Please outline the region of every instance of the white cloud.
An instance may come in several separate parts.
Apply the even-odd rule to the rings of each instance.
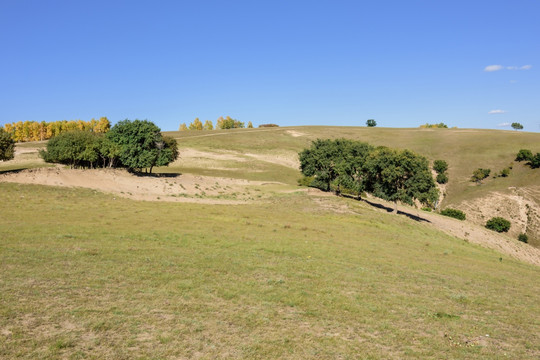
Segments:
[[[511,125],[510,123],[504,122],[506,123],[502,123],[498,124],[498,127],[506,127]]]
[[[496,110],[492,110],[487,113],[490,114],[503,114],[507,112],[505,110],[497,109]]]
[[[485,67],[484,70],[486,72],[490,72],[499,71],[504,69],[509,70],[530,70],[533,66],[529,64],[530,65],[516,66],[505,66],[507,67],[500,65],[490,65]]]
[[[484,71],[489,72],[498,71],[504,68],[503,67],[502,65],[490,65],[485,67]]]

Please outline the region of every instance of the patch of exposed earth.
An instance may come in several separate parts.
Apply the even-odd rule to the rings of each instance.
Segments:
[[[278,184],[266,182],[216,177],[202,176],[188,174],[165,176],[144,176],[135,175],[124,170],[110,169],[81,170],[77,169],[65,169],[58,167],[32,169],[0,175],[0,182],[9,182],[55,186],[76,187],[88,188],[136,200],[183,202],[214,204],[243,204],[261,196],[257,188]]]
[[[511,228],[507,235],[515,239],[523,232],[529,237],[529,243],[536,246],[540,246],[540,207],[539,203],[540,195],[540,186],[535,187],[521,188],[510,187],[510,193],[493,192],[488,195],[481,198],[466,200],[455,206],[467,214],[467,220],[479,225],[484,226],[487,221],[493,217],[503,217],[511,222]]]

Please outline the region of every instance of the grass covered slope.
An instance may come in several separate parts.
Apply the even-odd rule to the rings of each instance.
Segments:
[[[492,174],[499,172],[513,162],[518,151],[523,148],[531,149],[533,153],[540,152],[540,133],[494,130],[468,129],[375,128],[359,127],[304,126],[280,128],[223,130],[208,132],[189,131],[165,133],[178,139],[180,148],[193,148],[214,151],[227,151],[239,153],[252,153],[288,157],[293,160],[297,153],[310,145],[311,141],[321,137],[333,139],[341,137],[363,141],[377,146],[381,145],[415,151],[431,160],[442,159],[447,161],[449,165],[448,203],[452,203],[475,196],[480,196],[486,192],[496,190],[504,191],[509,185],[520,186],[531,186],[540,184],[540,171],[535,171],[521,164],[517,164],[508,178],[499,178],[494,181],[486,181],[485,186],[479,187],[470,182],[473,171],[479,168],[491,168]],[[282,179],[276,176],[275,180],[287,182],[289,178],[284,175]]]
[[[487,358],[532,359],[540,357],[540,335],[539,268],[520,263],[447,235],[405,217],[378,212],[363,203],[328,197],[318,198],[299,193],[276,196],[264,203],[230,206],[131,201],[87,190],[1,183],[4,215],[0,222],[0,358],[149,358],[254,358],[326,359],[345,358]],[[342,209],[345,200],[349,210]]]
[[[411,150],[425,156],[431,161],[439,159],[447,161],[449,165],[449,182],[444,188],[445,196],[440,208],[456,207],[465,211],[469,220],[483,226],[490,217],[501,216],[512,221],[512,227],[509,235],[515,239],[519,233],[527,233],[533,246],[540,247],[540,169],[532,169],[523,163],[513,162],[519,149],[530,149],[533,153],[540,152],[540,133],[494,130],[464,129],[405,129],[354,127],[303,126],[282,128],[225,130],[209,132],[190,131],[168,133],[178,139],[180,148],[180,160],[164,171],[207,174],[216,173],[222,176],[284,182],[294,185],[299,176],[297,154],[317,138],[344,138],[360,140],[371,144]],[[473,171],[479,168],[491,168],[491,176],[480,185],[470,181]],[[509,166],[513,166],[508,177],[492,177]],[[194,157],[186,156],[186,149],[197,149],[204,152]],[[237,158],[222,158],[213,155],[224,153]],[[214,159],[210,164],[208,158]]]

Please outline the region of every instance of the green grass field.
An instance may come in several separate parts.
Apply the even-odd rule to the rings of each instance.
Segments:
[[[374,209],[365,203],[342,198],[313,196],[301,191],[265,194],[264,200],[242,205],[210,205],[129,200],[87,189],[1,183],[2,209],[0,224],[0,359],[409,359],[536,359],[540,358],[540,268],[447,235],[420,222]],[[512,180],[526,186],[536,185],[537,172],[516,164],[509,179],[491,179],[482,186],[471,186],[466,179],[475,168],[504,166],[522,146],[538,152],[539,134],[498,131],[297,127],[255,131],[239,130],[213,136],[195,132],[171,133],[179,138],[180,148],[234,155],[245,160],[235,162],[225,158],[210,166],[204,163],[174,163],[167,172],[206,174],[283,182],[291,189],[300,173],[292,168],[249,155],[292,156],[317,137],[348,137],[379,144],[410,148],[433,159],[442,158],[450,163],[449,199],[460,199],[459,191],[470,191],[469,196],[478,196],[489,187],[503,191],[506,185],[498,182]],[[291,137],[290,130],[304,134]]]
[[[253,358],[329,359],[344,358],[486,358],[533,359],[540,355],[539,269],[446,235],[404,217],[374,211],[362,203],[348,201],[353,214],[338,214],[317,205],[313,198],[300,192],[272,198],[269,202],[246,206],[228,206],[129,201],[89,190],[0,183],[4,215],[0,219],[0,358],[80,359]],[[324,197],[330,206],[344,200]]]

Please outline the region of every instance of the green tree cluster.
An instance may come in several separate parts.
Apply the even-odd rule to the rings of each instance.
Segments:
[[[533,155],[532,151],[528,149],[520,149],[516,157],[516,161],[527,161],[529,166],[534,169],[535,168],[540,168],[540,152]]]
[[[474,171],[472,177],[471,176],[471,181],[476,182],[479,184],[480,184],[482,180],[483,180],[489,176],[491,172],[491,170],[489,169],[478,168],[478,169]]]
[[[377,124],[375,120],[373,119],[368,119],[366,122],[367,127],[376,127]]]
[[[440,184],[444,184],[448,182],[448,177],[446,173],[448,169],[448,165],[446,161],[442,160],[435,160],[433,166],[434,171],[438,172],[437,173],[436,181]]]
[[[314,178],[310,185],[325,191],[334,191],[339,194],[343,193],[358,196],[363,192],[368,192],[383,199],[397,203],[398,201],[412,205],[415,199],[429,206],[433,206],[438,197],[438,191],[430,172],[427,159],[408,150],[398,150],[385,147],[375,147],[366,143],[346,139],[326,140],[318,139],[312,143],[311,147],[299,153],[300,163],[300,168],[304,176]]]
[[[0,128],[0,161],[10,160],[14,158],[14,152],[15,142],[9,133],[7,132],[2,128]]]
[[[117,123],[106,135],[81,131],[68,132],[55,137],[48,142],[46,150],[41,150],[40,155],[45,161],[49,162],[66,164],[73,168],[116,167],[124,167],[134,171],[141,171],[148,168],[151,173],[154,166],[165,166],[178,158],[178,149],[176,140],[162,135],[159,128],[151,122],[144,120],[125,120]]]

